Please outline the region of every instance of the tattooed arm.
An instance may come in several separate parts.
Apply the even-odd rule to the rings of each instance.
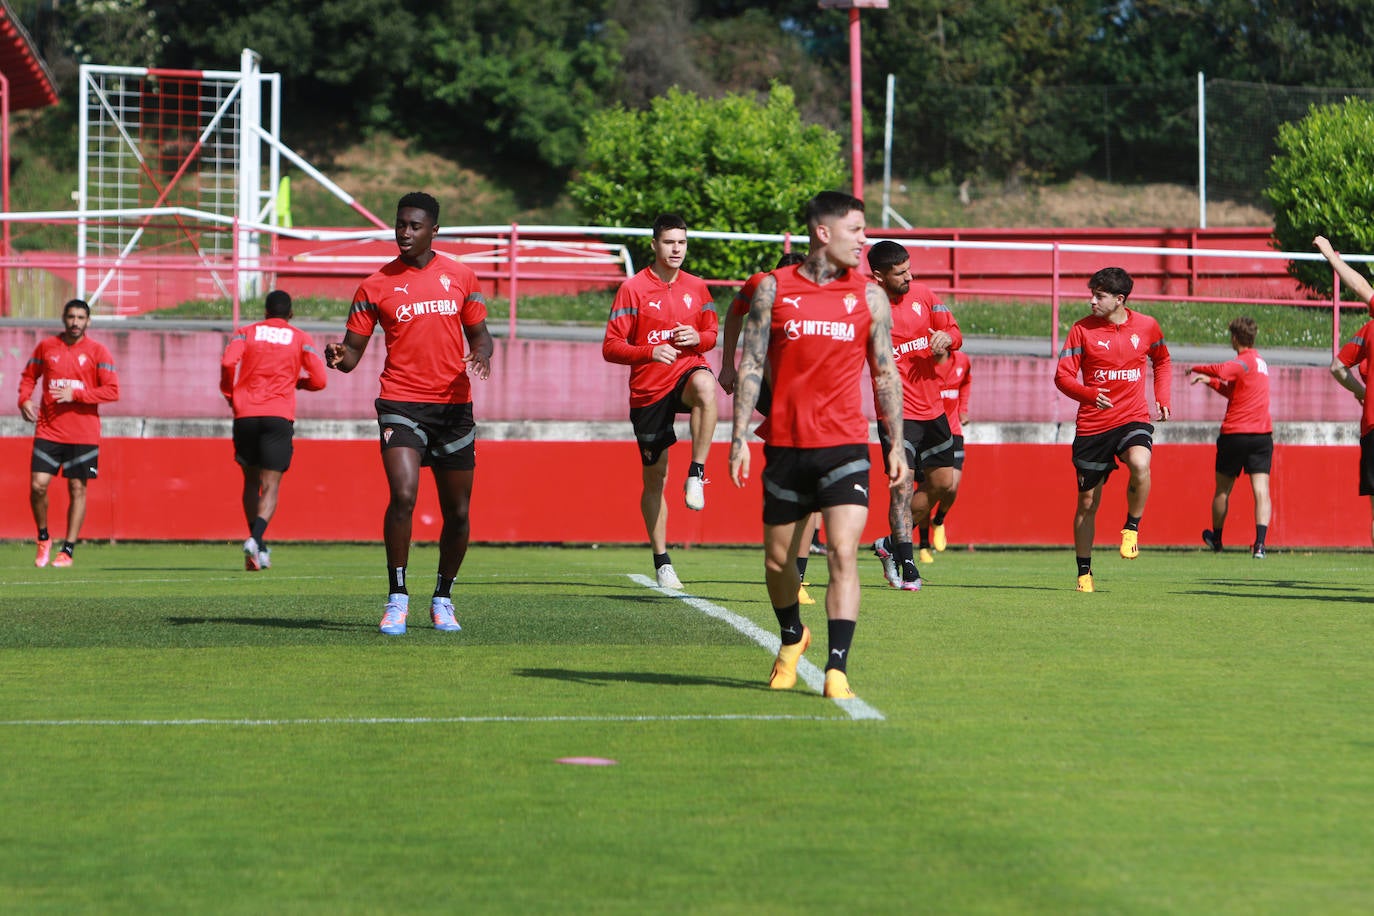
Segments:
[[[902,382],[893,356],[890,302],[885,292],[876,283],[869,283],[866,290],[866,300],[871,316],[868,346],[868,360],[879,411],[886,425],[891,448],[888,458],[888,476],[891,485],[900,485],[909,475],[904,446]]]
[[[748,424],[758,400],[762,385],[771,325],[771,315],[776,295],[777,281],[770,274],[762,280],[751,302],[749,314],[745,326],[741,360],[735,382],[734,403],[734,416],[729,457],[730,477],[737,487],[743,486],[749,472],[750,454],[746,438]]]

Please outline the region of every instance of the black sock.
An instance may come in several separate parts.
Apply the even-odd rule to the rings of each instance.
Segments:
[[[1223,540],[1222,529],[1220,526],[1212,529],[1214,540],[1217,545],[1221,545]]]
[[[1128,514],[1124,526],[1124,530],[1138,531],[1141,516],[1132,516]]]
[[[942,506],[935,514],[932,519],[932,523],[937,526],[943,525],[946,513],[946,509]]]
[[[268,521],[260,516],[257,516],[250,525],[250,535],[261,548],[264,544],[264,536]]]
[[[819,528],[813,531],[812,540],[812,546],[817,547],[822,547],[824,546],[822,542]]]
[[[665,553],[653,555],[655,570],[670,564],[669,554],[665,552]]]
[[[389,590],[389,594],[408,594],[405,582],[406,574],[406,567],[388,568]]]
[[[37,540],[42,541],[50,540],[49,530],[45,527],[38,529]]]
[[[66,554],[70,557],[74,555],[75,543],[69,540],[63,542],[61,552]]]
[[[1266,540],[1268,525],[1256,525],[1256,535],[1255,546],[1263,546]]]
[[[912,582],[920,578],[918,569],[913,559],[907,559],[902,562],[901,568],[903,581],[908,582]]]
[[[451,598],[451,589],[455,578],[444,578],[441,573],[436,576],[436,585],[433,597],[440,598]]]
[[[914,550],[913,545],[908,541],[903,542],[898,542],[894,553],[899,565],[903,565],[914,562]]]
[[[704,463],[692,462],[689,467],[688,474],[689,477],[697,477],[704,478]]]
[[[920,549],[929,549],[931,545],[930,542],[930,525],[924,525],[918,527],[919,543]]]
[[[794,559],[799,576],[804,581],[809,557],[801,556]]]
[[[829,653],[827,659],[826,670],[834,669],[845,672],[850,649],[857,621],[832,619],[828,621]]]
[[[780,626],[782,645],[794,645],[801,642],[804,633],[797,601],[780,608],[775,606],[773,610]]]
[[[1078,575],[1091,575],[1091,557],[1076,557],[1078,571]]]

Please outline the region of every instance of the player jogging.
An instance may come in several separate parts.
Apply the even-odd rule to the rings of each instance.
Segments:
[[[376,401],[382,461],[390,491],[384,526],[389,592],[379,630],[389,636],[404,635],[410,603],[406,577],[414,511],[422,466],[432,468],[443,522],[439,542],[439,564],[430,611],[434,628],[447,632],[460,631],[450,593],[468,548],[470,529],[469,513],[475,466],[475,428],[469,371],[488,379],[494,346],[486,324],[486,304],[474,271],[431,248],[439,227],[439,203],[429,194],[414,191],[402,197],[397,206],[395,236],[399,256],[362,282],[353,298],[344,341],[326,346],[326,364],[347,373],[357,366],[376,327],[380,324],[386,339],[386,360],[380,379],[380,396]]]
[[[233,436],[235,459],[243,473],[242,505],[250,536],[243,543],[245,570],[255,571],[271,567],[270,551],[263,537],[277,507],[282,479],[292,460],[297,389],[316,391],[326,388],[326,368],[310,334],[289,324],[293,314],[291,296],[282,290],[273,290],[265,299],[264,320],[236,330],[221,359],[220,389],[234,413]]]
[[[914,526],[927,526],[931,507],[946,500],[954,480],[955,442],[945,411],[934,361],[936,355],[960,348],[963,338],[953,315],[927,286],[912,280],[909,252],[897,242],[882,240],[869,249],[868,263],[873,276],[890,301],[892,348],[902,382],[902,411],[898,427],[902,431],[895,443],[903,449],[915,479],[898,485],[889,508],[889,535],[874,541],[873,552],[881,559],[886,580],[895,588],[917,592],[923,584],[913,556],[912,533]],[[879,441],[885,455],[894,443],[886,437],[886,424],[878,423]],[[928,537],[920,543],[925,559],[930,560]]]
[[[1341,348],[1329,367],[1333,377],[1361,403],[1359,495],[1370,497],[1371,506],[1374,510],[1374,399],[1366,396],[1374,353],[1374,321],[1370,321],[1357,331]],[[1332,266],[1346,287],[1356,293],[1374,315],[1374,288],[1366,278],[1347,263],[1323,236],[1315,236],[1314,244]],[[1371,524],[1371,540],[1374,541],[1374,520]]]
[[[894,443],[887,458],[889,482],[894,486],[909,476],[900,438],[901,386],[892,352],[888,296],[859,269],[866,239],[863,201],[842,192],[821,192],[807,204],[810,251],[804,264],[775,271],[762,280],[751,304],[736,390],[730,454],[730,475],[736,486],[743,487],[750,471],[750,454],[745,438],[767,366],[772,376],[773,399],[764,447],[763,508],[766,587],[781,633],[781,643],[768,683],[773,690],[795,686],[799,661],[811,641],[810,631],[802,622],[797,598],[800,581],[794,562],[810,513],[820,510],[827,533],[829,580],[826,596],[828,650],[823,691],[826,697],[852,698],[846,671],[860,605],[857,548],[868,514],[869,469],[868,422],[862,410],[861,378],[867,366]]]
[[[679,589],[683,587],[668,554],[666,485],[669,448],[677,439],[673,424],[676,413],[690,414],[691,461],[684,487],[684,502],[691,511],[704,509],[705,464],[717,421],[717,384],[704,355],[715,346],[719,320],[706,282],[681,268],[688,246],[686,221],[674,214],[662,214],[654,220],[652,231],[654,262],[620,285],[612,305],[603,340],[603,359],[629,366],[629,412],[642,467],[640,508],[652,551],[658,586]]]
[[[1228,512],[1230,494],[1242,470],[1249,474],[1254,501],[1256,532],[1251,548],[1252,558],[1265,559],[1265,542],[1271,515],[1270,477],[1273,455],[1273,441],[1270,411],[1270,376],[1267,364],[1254,347],[1257,331],[1256,322],[1247,315],[1233,319],[1229,326],[1231,345],[1236,352],[1235,358],[1226,362],[1190,367],[1191,384],[1204,383],[1227,399],[1227,407],[1216,443],[1215,473],[1216,481],[1211,508],[1212,527],[1202,532],[1203,542],[1215,552],[1223,551],[1223,528]]]
[[[101,426],[98,405],[119,399],[118,377],[111,354],[105,346],[87,337],[91,309],[85,301],[76,298],[65,303],[62,314],[64,332],[41,341],[21,373],[17,404],[25,420],[36,424],[31,461],[30,507],[37,529],[36,567],[47,566],[51,553],[51,539],[48,527],[48,489],[53,477],[60,473],[67,479],[69,498],[66,535],[59,553],[50,559],[54,567],[70,567],[86,512],[87,481],[97,477]],[[32,399],[40,377],[44,383],[38,406]]]
[[[1079,403],[1072,450],[1078,492],[1074,522],[1074,539],[1078,574],[1077,591],[1094,592],[1091,561],[1096,515],[1105,481],[1121,460],[1128,467],[1127,512],[1121,533],[1120,555],[1131,560],[1138,556],[1138,530],[1151,487],[1150,465],[1154,432],[1146,396],[1146,363],[1152,364],[1156,408],[1161,422],[1170,418],[1170,355],[1161,330],[1156,320],[1125,306],[1134,284],[1126,270],[1111,266],[1098,271],[1088,280],[1091,314],[1073,324],[1058,360],[1055,383],[1059,390]]]
[[[945,521],[956,499],[961,481],[965,458],[964,427],[969,421],[971,382],[971,365],[969,357],[963,350],[953,350],[936,355],[934,362],[943,405],[954,443],[951,482],[938,504],[938,509],[932,506],[927,525],[920,528],[920,544],[929,543],[937,553],[947,550],[948,542]],[[923,548],[918,556],[922,563],[932,562],[933,557]]]

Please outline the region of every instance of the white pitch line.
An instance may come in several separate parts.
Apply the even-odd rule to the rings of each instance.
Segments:
[[[630,579],[666,596],[678,598],[690,606],[712,617],[723,621],[765,649],[771,654],[776,655],[781,645],[779,637],[763,629],[750,620],[711,602],[679,590],[661,587],[653,580],[641,574],[627,574]],[[856,696],[852,699],[834,698],[833,702],[838,706],[852,719],[868,719],[885,720],[885,715]],[[798,663],[798,676],[817,693],[823,693],[824,673],[812,663],[803,657]]]
[[[0,721],[0,728],[41,727],[178,727],[211,726],[250,727],[319,725],[420,725],[518,723],[627,722],[643,723],[693,721],[844,721],[834,716],[732,714],[677,715],[540,716],[372,717],[344,717],[257,719],[225,719],[203,718],[181,719],[64,719]]]

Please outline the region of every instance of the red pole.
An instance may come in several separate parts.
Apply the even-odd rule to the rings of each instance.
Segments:
[[[853,181],[853,196],[862,200],[864,187],[863,170],[862,106],[861,90],[862,84],[861,65],[860,10],[856,7],[849,10],[849,34],[851,93],[851,134]]]
[[[515,341],[517,332],[517,297],[518,275],[518,223],[512,221],[508,252],[509,278],[509,301],[508,340]]]
[[[1057,359],[1059,354],[1059,334],[1058,329],[1060,314],[1059,282],[1060,276],[1060,252],[1059,243],[1055,242],[1052,249],[1051,300],[1051,337],[1052,347],[1051,358]]]
[[[1338,354],[1342,343],[1341,339],[1340,318],[1340,303],[1341,299],[1339,274],[1333,273],[1333,292],[1332,296],[1333,310],[1332,353],[1334,359]]]

